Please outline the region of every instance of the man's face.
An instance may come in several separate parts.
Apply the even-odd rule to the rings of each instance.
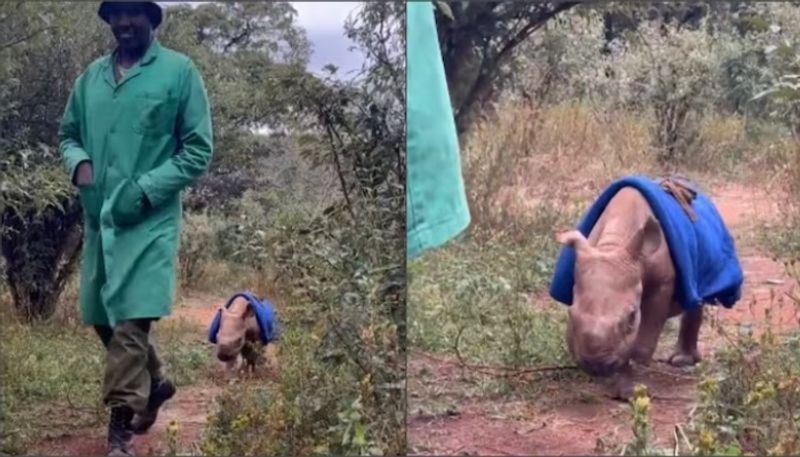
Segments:
[[[145,49],[150,42],[152,33],[152,26],[146,14],[142,5],[136,2],[119,2],[109,14],[109,21],[111,29],[120,47],[126,51],[141,51]]]

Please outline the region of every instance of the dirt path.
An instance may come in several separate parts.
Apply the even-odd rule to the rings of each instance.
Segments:
[[[605,397],[602,386],[589,380],[555,383],[539,387],[545,391],[540,395],[526,398],[523,393],[512,399],[508,395],[495,398],[469,394],[474,382],[465,377],[454,360],[414,351],[409,361],[409,389],[408,436],[410,453],[418,455],[583,455],[602,453],[602,443],[622,442],[631,439],[629,406]],[[779,296],[788,290],[789,284],[782,265],[757,249],[753,237],[755,223],[773,221],[780,217],[777,206],[766,192],[759,192],[742,185],[728,184],[714,189],[710,194],[736,240],[745,279],[742,301],[732,310],[713,309],[708,318],[734,330],[750,324],[756,332],[764,326],[764,310],[772,309],[774,329],[797,328],[797,315],[787,307],[777,307],[769,302],[772,294]],[[657,443],[672,448],[675,424],[685,423],[696,396],[696,379],[692,374],[657,362],[649,371],[639,371],[637,380],[647,385],[652,396],[651,418]],[[707,324],[701,335],[700,351],[706,357],[721,341]],[[666,358],[675,339],[675,334],[664,334],[656,358]]]
[[[134,443],[136,455],[165,455],[170,451],[166,430],[172,420],[178,422],[177,449],[184,452],[196,445],[201,437],[211,406],[221,389],[214,379],[207,379],[195,385],[180,387],[174,398],[164,405],[157,420],[148,434],[135,437]],[[38,443],[27,451],[29,455],[72,456],[106,455],[105,443],[106,431],[103,426],[94,429],[82,430]],[[176,307],[173,315],[162,321],[160,325],[183,320],[195,325],[199,333],[204,335],[216,309],[224,303],[224,299],[193,293],[183,299]]]

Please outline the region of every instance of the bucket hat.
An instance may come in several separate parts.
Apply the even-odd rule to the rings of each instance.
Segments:
[[[133,3],[140,4],[143,8],[145,14],[149,19],[155,30],[161,23],[163,18],[163,12],[161,7],[156,2],[152,1],[129,2],[111,1],[102,1],[98,10],[98,15],[107,23],[109,23],[109,17],[113,10],[121,4],[129,4]]]

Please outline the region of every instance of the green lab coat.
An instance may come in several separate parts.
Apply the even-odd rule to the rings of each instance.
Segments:
[[[163,47],[154,41],[138,65],[131,68],[118,85],[115,80],[113,56],[96,59],[76,81],[59,128],[60,150],[69,176],[74,180],[77,167],[82,161],[91,160],[94,172],[94,185],[79,187],[79,193],[85,216],[83,256],[81,266],[80,299],[82,320],[91,325],[114,325],[120,321],[139,318],[158,318],[169,315],[175,294],[175,272],[182,212],[181,191],[207,171],[212,157],[212,127],[208,98],[201,76],[189,57]]]
[[[440,246],[454,237],[468,226],[470,217],[461,171],[458,141],[437,34],[432,2],[407,2],[407,125],[407,184],[406,188],[407,226],[407,256],[412,259],[426,250]]]

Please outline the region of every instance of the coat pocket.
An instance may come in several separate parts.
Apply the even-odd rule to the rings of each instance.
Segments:
[[[136,125],[134,126],[137,131],[146,135],[154,135],[169,134],[173,132],[176,122],[175,116],[176,108],[176,102],[171,96],[151,93],[142,93],[137,96],[136,104],[138,112],[135,118]]]
[[[126,179],[121,185],[119,191],[115,193],[110,209],[112,220],[117,227],[127,227],[135,225],[142,221],[145,216],[145,207],[144,203],[145,195],[140,186],[133,179]]]

